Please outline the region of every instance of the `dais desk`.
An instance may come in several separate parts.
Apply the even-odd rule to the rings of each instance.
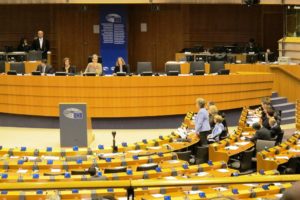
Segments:
[[[58,104],[64,102],[84,102],[88,105],[89,116],[96,118],[134,117],[157,116],[162,116],[184,114],[190,110],[195,110],[195,99],[201,97],[207,100],[216,102],[218,106],[221,110],[240,108],[246,105],[258,105],[262,97],[266,96],[270,96],[273,84],[273,75],[269,73],[256,72],[254,73],[239,73],[228,75],[219,76],[215,75],[201,76],[161,76],[143,77],[139,76],[125,77],[113,77],[109,76],[99,77],[84,77],[80,76],[68,77],[42,76],[16,76],[0,75],[0,112],[4,113],[28,115],[39,116],[58,116]]]

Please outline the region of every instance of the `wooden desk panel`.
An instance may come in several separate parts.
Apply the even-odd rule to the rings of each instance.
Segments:
[[[201,97],[216,102],[219,108],[223,110],[229,109],[240,108],[246,105],[255,105],[259,104],[261,97],[270,96],[273,83],[273,78],[272,74],[264,73],[242,73],[225,76],[189,76],[169,77],[165,76],[155,77],[142,77],[138,76],[128,77],[84,77],[78,76],[72,77],[8,76],[4,75],[0,77],[0,112],[5,113],[20,114],[42,116],[58,116],[58,104],[66,102],[85,102],[88,104],[91,117],[134,117],[171,115],[184,114],[190,110],[195,110],[195,99]]]

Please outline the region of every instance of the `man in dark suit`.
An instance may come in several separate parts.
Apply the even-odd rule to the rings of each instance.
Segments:
[[[271,140],[272,138],[271,139],[271,134],[270,130],[266,129],[268,128],[263,127],[258,123],[254,123],[252,126],[252,128],[256,131],[255,135],[251,138],[250,137],[250,141],[255,142],[259,139],[262,140]]]
[[[44,38],[44,32],[40,30],[39,32],[38,30],[38,37],[33,40],[32,45],[32,49],[38,51],[42,51],[42,57],[43,59],[47,59],[47,52],[49,51],[50,47],[49,42],[48,40]]]
[[[284,132],[282,130],[279,123],[278,122],[275,118],[276,117],[271,117],[269,120],[269,124],[271,128],[270,131],[271,133],[271,137],[275,139],[276,139],[276,145],[281,143],[282,141]]]
[[[43,59],[41,63],[41,64],[38,65],[36,71],[38,71],[42,73],[43,74],[49,74],[54,73],[54,68],[53,70],[52,66],[47,64],[47,60]]]

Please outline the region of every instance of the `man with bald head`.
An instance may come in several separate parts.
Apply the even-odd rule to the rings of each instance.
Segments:
[[[285,191],[281,199],[279,200],[299,200],[300,198],[300,182],[297,182],[293,184],[293,186]]]
[[[49,42],[48,40],[44,38],[44,32],[41,30],[39,30],[37,34],[38,35],[37,39],[36,37],[32,43],[32,49],[38,51],[42,51],[42,57],[43,59],[47,59],[47,52],[49,51],[50,47]]]

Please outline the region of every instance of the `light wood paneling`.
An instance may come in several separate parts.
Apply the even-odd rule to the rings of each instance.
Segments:
[[[298,99],[300,99],[300,93],[298,92],[300,87],[300,66],[298,65],[274,65],[252,64],[245,64],[239,65],[231,64],[227,64],[225,67],[235,73],[238,72],[245,72],[249,71],[254,72],[269,72],[274,74],[274,80],[273,91],[277,91],[280,95],[281,96],[287,97],[289,101],[294,102]]]
[[[265,48],[272,46],[273,43],[277,45],[277,35],[282,35],[282,21],[278,20],[282,14],[282,6],[259,6],[251,8],[240,5],[201,5],[175,4],[173,5],[161,4],[158,11],[154,11],[150,5],[129,5],[129,17],[128,21],[129,29],[129,63],[134,72],[137,61],[152,61],[155,71],[164,71],[164,63],[169,60],[174,60],[174,54],[183,48],[195,45],[200,43],[206,47],[211,47],[218,44],[245,43],[252,37]],[[79,67],[78,71],[86,66],[87,58],[88,55],[99,52],[99,34],[93,34],[93,25],[99,24],[100,12],[101,5],[0,5],[1,28],[0,31],[0,50],[6,45],[16,46],[23,35],[31,41],[35,35],[37,30],[41,29],[45,31],[45,36],[50,40],[53,64],[55,68],[61,67],[63,57],[67,56],[71,58],[74,64]],[[140,32],[140,24],[144,22],[148,24],[148,31],[144,33]]]
[[[200,96],[206,99],[215,101],[220,109],[230,109],[243,107],[245,105],[254,105],[259,104],[260,98],[266,96],[270,95],[273,83],[273,76],[270,74],[245,73],[247,74],[236,74],[225,76],[218,76],[164,77],[86,77],[64,77],[4,76],[0,76],[0,112],[7,113],[44,116],[58,116],[58,104],[68,102],[85,102],[88,104],[91,117],[133,117],[156,116],[183,114],[190,110],[195,110],[195,99]]]

